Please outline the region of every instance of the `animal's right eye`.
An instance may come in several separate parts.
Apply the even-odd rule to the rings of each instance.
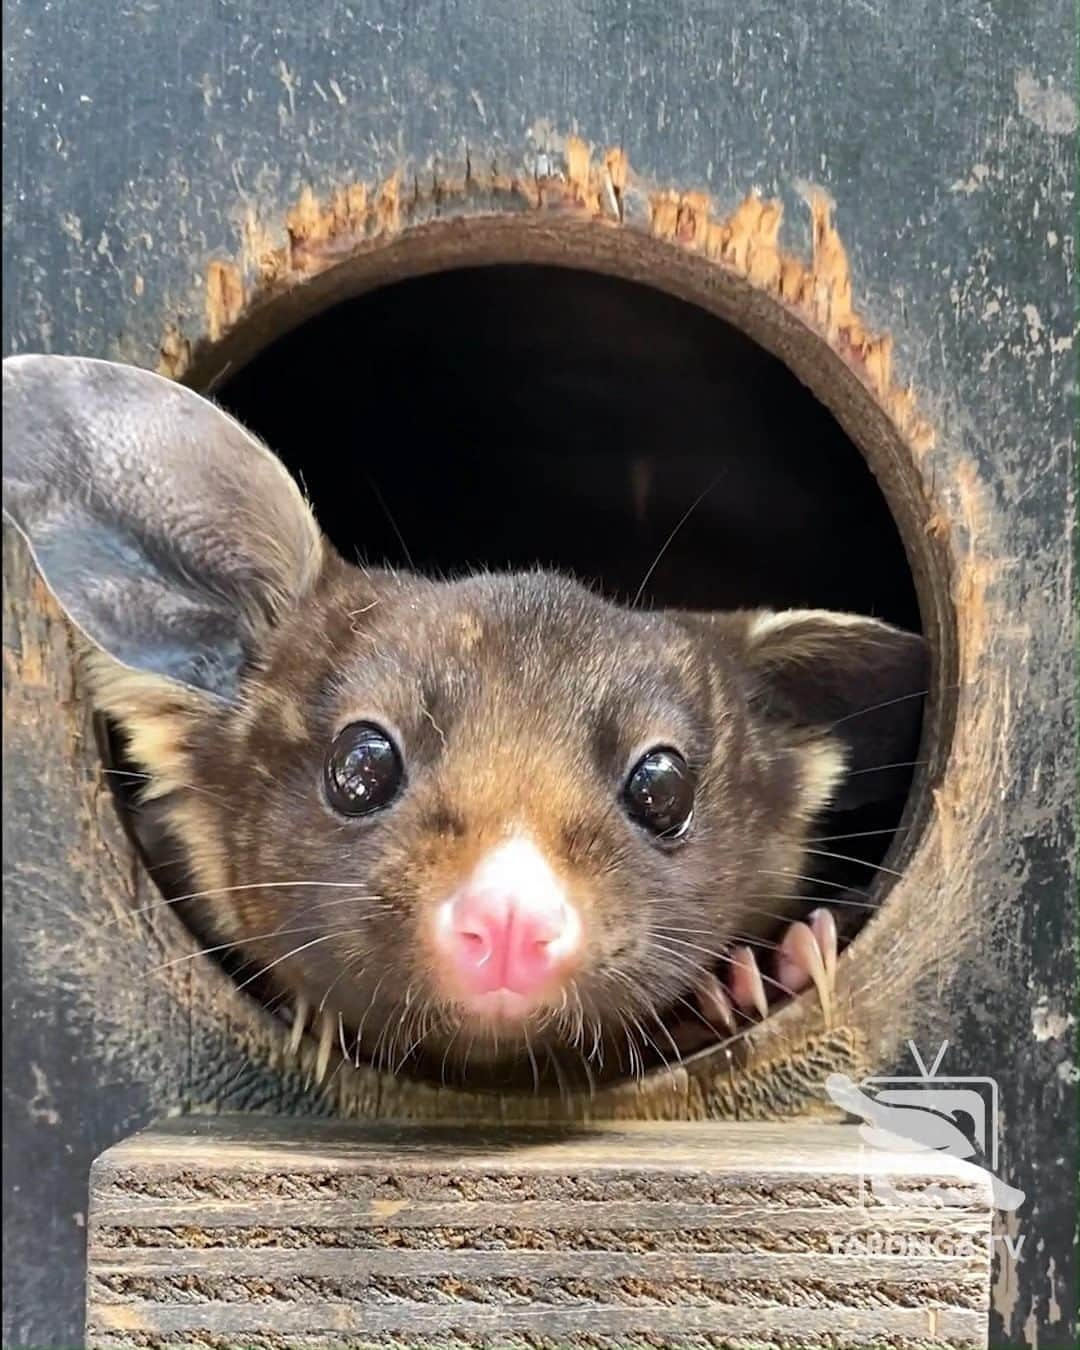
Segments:
[[[657,747],[642,757],[632,770],[623,790],[623,804],[632,820],[661,841],[672,843],[682,840],[689,830],[694,814],[694,785],[687,762],[679,752],[669,747]]]
[[[400,794],[405,777],[401,755],[389,734],[374,723],[358,722],[345,727],[335,738],[329,750],[325,765],[325,782],[328,801],[337,812],[349,816],[363,816],[388,806]]]

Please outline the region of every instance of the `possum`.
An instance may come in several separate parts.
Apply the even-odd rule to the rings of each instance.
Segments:
[[[832,997],[842,913],[811,887],[822,813],[876,802],[917,751],[929,656],[923,638],[869,617],[818,610],[703,612],[621,605],[550,569],[439,578],[345,562],[321,532],[307,501],[277,458],[233,419],[197,392],[133,366],[73,357],[26,355],[4,360],[4,509],[79,639],[86,688],[141,782],[132,817],[166,870],[179,862],[184,885],[171,896],[208,950],[223,954],[238,983],[290,1020],[297,1036],[318,1027],[324,1050],[388,1069],[491,1084],[567,1082],[638,1073],[739,1033],[789,996]],[[355,501],[358,535],[372,503]]]

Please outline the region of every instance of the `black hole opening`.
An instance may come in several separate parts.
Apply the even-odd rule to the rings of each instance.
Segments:
[[[642,284],[587,272],[543,266],[504,265],[448,271],[387,286],[336,306],[274,343],[216,389],[214,397],[269,443],[307,488],[322,526],[345,555],[437,572],[551,564],[596,584],[613,597],[632,598],[663,548],[643,593],[650,604],[708,608],[814,606],[871,614],[914,630],[920,626],[915,588],[896,524],[865,460],[821,403],[777,360],[741,332],[701,309]],[[706,494],[667,546],[673,528],[706,488]]]
[[[238,371],[226,371],[213,396],[278,453],[309,494],[322,527],[345,556],[440,574],[547,565],[571,572],[614,598],[629,600],[639,592],[648,605],[722,609],[749,606],[830,608],[872,615],[917,632],[921,626],[915,586],[896,522],[866,460],[822,403],[778,360],[736,328],[696,306],[645,285],[585,271],[538,265],[498,265],[439,272],[382,287],[332,306],[263,348]],[[900,776],[895,800],[826,819],[818,833],[846,839],[826,846],[860,862],[823,861],[829,897],[870,888],[904,810],[911,773]],[[865,910],[837,910],[845,938],[854,934]]]

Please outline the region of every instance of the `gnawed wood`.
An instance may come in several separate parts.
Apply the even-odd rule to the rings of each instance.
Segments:
[[[106,1152],[92,1173],[88,1276],[88,1344],[98,1350],[135,1346],[324,1347],[588,1347],[984,1346],[989,1283],[990,1197],[982,1172],[939,1154],[887,1154],[864,1149],[855,1127],[809,1122],[799,1127],[728,1123],[514,1128],[351,1123],[220,1116],[172,1119]],[[893,1190],[883,1202],[871,1183],[887,1179]]]

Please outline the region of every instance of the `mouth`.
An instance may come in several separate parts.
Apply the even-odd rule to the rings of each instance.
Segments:
[[[827,1020],[831,1018],[840,937],[834,914],[825,906],[818,906],[803,919],[785,924],[777,941],[753,939],[732,944],[719,952],[712,966],[664,1017],[665,1033],[681,1056],[732,1037],[770,1015],[775,1007],[813,988]],[[495,1033],[517,1030],[536,1022],[550,1019],[557,1010],[508,988],[501,988],[463,1000],[459,1006],[461,1021],[470,1031]]]
[[[831,1019],[841,932],[833,909],[822,903],[802,918],[784,924],[770,939],[748,938],[720,947],[692,985],[666,1009],[616,1017],[602,1030],[574,1011],[575,994],[563,999],[561,1008],[532,1000],[504,986],[455,1003],[451,1018],[414,1038],[414,1029],[365,1045],[339,1013],[302,1004],[279,1004],[277,1011],[291,1023],[290,1047],[297,1052],[306,1030],[319,1040],[314,1079],[322,1081],[339,1061],[358,1067],[364,1063],[395,1073],[474,1089],[540,1091],[550,1086],[563,1096],[666,1068],[736,1040],[792,1000],[812,990],[828,1023]]]
[[[460,1005],[463,1022],[485,1027],[510,1027],[523,1024],[536,1011],[536,1002],[505,986],[481,994],[472,996]]]
[[[840,937],[834,913],[822,904],[802,919],[785,923],[775,940],[751,939],[726,945],[688,991],[662,1014],[653,1014],[661,1029],[650,1034],[642,1028],[642,1051],[648,1059],[649,1041],[659,1061],[663,1059],[665,1046],[680,1058],[732,1038],[768,1016],[783,1003],[813,989],[827,1020],[831,1020]],[[467,1032],[496,1037],[563,1020],[572,1028],[572,1018],[559,1018],[559,1004],[528,998],[506,987],[460,1000],[455,1010]],[[663,942],[679,942],[675,935],[665,934]],[[564,990],[561,1010],[566,1011],[568,1000]]]

